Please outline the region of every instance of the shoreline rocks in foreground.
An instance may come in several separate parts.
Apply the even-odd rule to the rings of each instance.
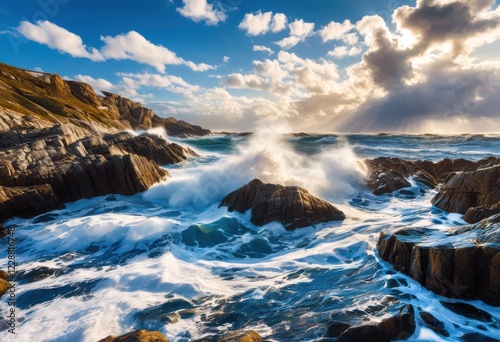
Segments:
[[[15,216],[29,218],[52,210],[65,208],[63,203],[110,194],[132,195],[146,190],[154,184],[169,176],[169,172],[158,165],[175,164],[197,154],[193,150],[166,141],[162,138],[152,135],[135,136],[126,132],[111,134],[93,135],[81,138],[80,130],[68,124],[35,130],[18,130],[8,141],[5,137],[6,133],[0,133],[2,147],[0,151],[0,222]]]
[[[113,336],[111,335],[105,338],[100,340],[99,342],[169,342],[169,340],[162,334],[158,331],[137,330],[139,331],[134,331],[121,336]]]
[[[409,276],[436,294],[452,298],[467,299],[480,299],[493,306],[500,306],[500,215],[495,215],[474,225],[461,227],[445,232],[428,229],[403,229],[389,235],[381,233],[377,246],[377,250],[381,259],[388,262],[397,270]]]
[[[297,186],[285,186],[274,184],[265,184],[257,178],[226,196],[221,202],[219,206],[227,206],[230,212],[235,211],[243,213],[251,209],[251,222],[256,225],[261,226],[274,221],[280,221],[287,230],[305,227],[319,223],[331,221],[340,221],[345,219],[344,213],[329,203],[312,195],[306,190]]]

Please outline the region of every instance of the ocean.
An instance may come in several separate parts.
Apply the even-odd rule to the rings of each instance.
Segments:
[[[159,330],[173,342],[188,341],[228,330],[254,329],[268,341],[323,341],[330,322],[339,321],[360,324],[393,316],[404,303],[434,314],[451,336],[444,337],[427,328],[417,316],[417,331],[408,341],[460,341],[463,334],[476,332],[500,340],[500,310],[478,300],[466,302],[492,315],[491,321],[463,316],[448,309],[438,301],[443,299],[380,260],[375,249],[380,231],[391,232],[404,227],[426,227],[443,230],[465,224],[460,215],[447,213],[432,206],[431,199],[436,192],[413,182],[409,192],[375,196],[363,186],[364,168],[361,160],[381,156],[438,161],[444,158],[477,160],[489,156],[500,157],[500,135],[332,135],[285,136],[265,131],[250,136],[218,135],[177,140],[166,138],[189,146],[201,156],[174,166],[166,166],[173,177],[143,193],[128,197],[111,195],[67,204],[67,208],[30,219],[11,219],[4,225],[15,227],[17,278],[16,286],[16,335],[8,334],[6,324],[0,322],[0,341],[96,341],[111,334],[118,335],[139,329]],[[301,186],[338,207],[346,214],[346,221],[325,223],[288,232],[278,222],[259,227],[251,224],[249,214],[230,213],[218,204],[223,197],[255,178],[268,182]],[[36,267],[46,267],[51,276],[37,279]],[[9,312],[8,300],[5,296],[0,302],[1,313]],[[7,266],[7,256],[3,253],[0,263]],[[0,242],[4,251],[7,241]]]

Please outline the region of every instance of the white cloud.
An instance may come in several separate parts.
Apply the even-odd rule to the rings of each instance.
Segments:
[[[247,35],[254,36],[266,34],[270,31],[274,33],[282,31],[286,28],[287,21],[287,17],[282,13],[276,13],[273,17],[273,12],[267,12],[263,13],[260,11],[255,14],[247,13],[242,21],[239,25],[238,28],[242,30],[245,30]]]
[[[271,78],[272,80],[279,81],[283,80],[284,78],[288,76],[288,72],[282,69],[278,60],[271,60],[267,59],[263,62],[259,61],[254,61],[253,64],[254,71],[256,74]]]
[[[216,10],[212,4],[208,4],[206,0],[182,0],[184,5],[182,8],[177,8],[177,11],[183,16],[192,20],[197,23],[205,20],[205,25],[216,25],[220,22],[224,22],[227,18],[227,15],[222,11]]]
[[[275,43],[285,50],[292,48],[300,42],[305,40],[306,38],[314,33],[314,29],[315,23],[310,23],[304,22],[301,18],[300,20],[296,20],[292,23],[288,25],[290,30],[290,36],[279,41]]]
[[[356,56],[358,55],[363,51],[359,48],[354,46],[349,48],[346,46],[336,46],[332,51],[328,52],[328,55],[339,59],[343,58],[347,56]]]
[[[108,59],[125,60],[133,60],[137,62],[150,65],[164,74],[166,65],[186,65],[194,71],[205,71],[216,68],[204,63],[196,64],[193,62],[184,60],[183,58],[177,56],[176,53],[161,45],[155,45],[135,31],[131,31],[126,34],[122,34],[114,37],[109,36],[101,37],[101,40],[106,44],[101,48],[102,54]]]
[[[230,57],[228,56],[224,56],[223,58],[223,62],[226,63],[228,63],[230,61]]]
[[[356,27],[348,20],[346,20],[342,23],[339,23],[332,21],[325,27],[318,31],[323,41],[326,42],[332,40],[339,40],[343,39],[346,34],[350,31]]]
[[[238,28],[242,30],[245,30],[247,35],[255,36],[264,34],[269,31],[272,18],[272,12],[267,12],[263,13],[260,11],[255,14],[249,13],[246,14],[243,20],[239,25]]]
[[[27,39],[43,44],[62,53],[66,53],[74,57],[88,58],[93,61],[103,61],[104,57],[97,49],[93,48],[89,49],[83,43],[81,37],[59,26],[48,21],[37,21],[35,25],[27,21],[22,21],[16,29],[19,33]]]
[[[285,29],[286,27],[287,22],[287,18],[285,14],[281,13],[277,13],[273,16],[273,20],[271,25],[271,29],[273,33],[279,32]]]
[[[254,45],[253,47],[253,51],[258,52],[266,52],[270,55],[273,55],[274,53],[274,51],[268,47],[260,45]]]
[[[122,77],[122,83],[126,85],[128,88],[137,90],[143,87],[148,87],[163,88],[173,93],[191,93],[200,91],[200,87],[196,85],[192,85],[183,80],[182,78],[174,75],[161,75],[144,72],[145,73],[119,73],[116,75]]]

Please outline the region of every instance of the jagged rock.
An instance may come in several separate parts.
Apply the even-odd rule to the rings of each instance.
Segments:
[[[433,198],[432,203],[435,206],[446,211],[456,213],[465,214],[472,208],[476,208],[469,212],[466,218],[472,221],[482,218],[487,214],[491,214],[495,213],[500,209],[496,208],[500,200],[500,164],[486,168],[482,168],[472,171],[458,173],[447,181],[441,188],[438,194]],[[489,209],[489,213],[484,211]]]
[[[398,231],[391,235],[381,234],[377,246],[378,253],[383,260],[392,264],[395,269],[406,274],[437,294],[453,298],[470,299],[479,298],[491,305],[500,306],[500,225],[498,216],[494,216],[473,226],[468,226],[445,233],[433,231],[429,229],[407,229]]]
[[[84,132],[79,127],[58,124],[50,128],[18,131],[18,136],[21,143],[11,147],[0,149],[0,220],[5,220],[13,216],[32,217],[45,212],[65,207],[61,203],[110,194],[132,195],[144,191],[167,176],[168,172],[157,165],[174,164],[183,161],[190,155],[197,155],[193,151],[176,144],[172,144],[157,136],[135,136],[129,133],[99,134],[81,138]]]
[[[367,176],[365,181],[368,187],[375,195],[379,195],[395,191],[411,185],[407,179],[413,175],[414,180],[427,186],[433,188],[458,172],[475,170],[479,168],[500,164],[500,159],[490,157],[474,162],[463,159],[449,160],[451,159],[444,159],[436,163],[428,161],[409,161],[396,158],[380,157],[375,159],[365,159],[364,164],[367,169]]]
[[[101,102],[96,95],[94,90],[91,86],[87,84],[82,82],[72,81],[66,81],[70,88],[72,95],[81,101],[93,106],[100,106]]]
[[[9,277],[8,273],[2,270],[0,270],[0,297],[1,297],[12,287],[10,283],[8,281]]]
[[[427,327],[435,332],[440,335],[445,337],[449,337],[449,332],[445,329],[445,325],[439,320],[429,313],[424,311],[420,311],[419,313],[421,318],[425,325]]]
[[[156,126],[164,127],[168,135],[179,137],[183,138],[191,136],[203,136],[210,135],[211,131],[196,125],[193,125],[184,121],[175,119],[171,117],[167,118],[161,118],[156,115],[153,119],[153,125]]]
[[[1,239],[7,236],[8,235],[8,231],[1,223],[0,226],[0,239]]]
[[[467,210],[463,217],[463,220],[469,223],[475,223],[479,222],[484,219],[495,215],[500,214],[500,201],[499,203],[493,204],[489,206],[487,205],[483,205],[476,207],[472,207]]]
[[[226,196],[221,202],[219,206],[227,206],[229,211],[235,211],[243,213],[251,208],[251,222],[256,225],[261,226],[274,221],[278,221],[282,223],[287,230],[309,226],[318,223],[337,220],[345,220],[345,214],[327,202],[311,195],[307,190],[296,186],[285,186],[273,184],[265,184],[256,178],[251,182]]]
[[[353,342],[376,341],[385,342],[408,339],[415,331],[416,326],[413,306],[409,305],[404,305],[400,310],[399,314],[384,320],[377,324],[370,324],[352,327],[346,323],[335,322],[328,330],[326,337],[337,337],[337,342]]]
[[[46,278],[54,275],[58,275],[64,272],[60,269],[56,269],[44,266],[40,266],[28,271],[23,271],[19,272],[16,278],[20,283],[30,283],[42,280]]]
[[[118,337],[114,336],[109,336],[99,341],[100,342],[169,342],[169,340],[162,334],[158,331],[138,330]]]

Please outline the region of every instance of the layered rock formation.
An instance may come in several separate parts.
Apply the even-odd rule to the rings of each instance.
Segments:
[[[109,336],[99,341],[100,342],[169,342],[169,340],[162,334],[158,331],[139,330],[120,336]]]
[[[444,159],[436,163],[428,161],[409,161],[396,158],[381,157],[374,159],[367,159],[363,162],[367,169],[367,176],[365,181],[370,190],[376,195],[392,192],[411,185],[407,179],[414,176],[414,180],[427,186],[433,188],[458,172],[471,171],[491,166],[500,164],[500,159],[491,157],[474,162],[463,159],[449,160],[451,159]]]
[[[143,107],[141,104],[115,94],[106,92],[104,97],[97,95],[91,86],[81,82],[67,81],[54,74],[44,74],[49,77],[51,82],[35,77],[23,70],[0,63],[0,131],[18,130],[20,128],[39,128],[50,127],[57,123],[65,124],[70,123],[85,130],[90,133],[97,131],[122,131],[126,129],[148,129],[154,127],[163,127],[169,135],[182,137],[212,134],[209,130],[172,118],[162,118],[156,115],[151,109]]]
[[[475,225],[462,227],[445,233],[428,229],[409,229],[401,230],[389,235],[381,233],[377,246],[378,253],[382,259],[392,264],[395,269],[406,274],[437,294],[453,298],[468,299],[474,299],[478,298],[492,305],[500,306],[500,215],[496,215]]]
[[[458,173],[446,181],[432,201],[433,205],[449,212],[465,214],[464,218],[467,222],[474,223],[492,215],[500,213],[500,165],[496,165],[471,171]]]
[[[254,179],[248,184],[226,196],[221,202],[219,206],[227,206],[229,211],[235,211],[243,213],[251,209],[251,222],[259,226],[275,221],[281,222],[287,230],[309,226],[318,223],[345,219],[345,214],[326,201],[313,196],[305,189],[295,186],[285,186],[273,184],[265,184],[258,179]]]
[[[192,150],[170,143],[159,137],[150,135],[136,136],[129,133],[103,134],[96,134],[86,137],[83,130],[70,124],[64,125],[59,124],[49,128],[13,131],[0,134],[0,143],[3,147],[0,151],[0,220],[2,221],[14,216],[31,217],[51,210],[63,208],[62,203],[109,194],[131,195],[143,191],[168,176],[168,172],[158,165],[175,164],[195,154]]]

